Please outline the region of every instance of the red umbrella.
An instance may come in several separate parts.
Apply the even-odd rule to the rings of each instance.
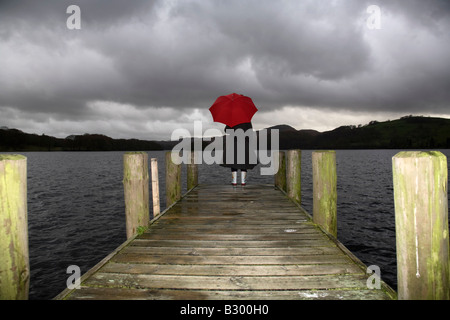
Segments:
[[[214,122],[220,122],[229,126],[233,127],[239,124],[244,123],[251,122],[252,117],[258,110],[254,104],[251,98],[240,94],[233,93],[228,95],[218,97],[214,103],[209,109],[212,115]]]

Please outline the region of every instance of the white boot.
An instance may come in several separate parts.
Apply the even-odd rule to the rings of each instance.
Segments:
[[[246,181],[247,173],[246,171],[241,171],[241,185],[244,186],[246,185]]]
[[[232,171],[232,185],[235,186],[237,185],[237,171]]]

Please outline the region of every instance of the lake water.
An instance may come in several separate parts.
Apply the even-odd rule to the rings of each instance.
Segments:
[[[83,274],[126,240],[123,187],[122,180],[123,152],[24,152],[28,159],[28,207],[30,266],[31,270],[30,299],[51,299],[66,288],[67,271],[69,265],[79,265]],[[380,266],[382,279],[396,289],[395,227],[392,179],[392,158],[399,150],[337,150],[338,197],[338,239],[368,266],[375,265]],[[302,151],[302,206],[312,214],[311,151]],[[200,165],[199,170],[199,183],[230,183],[229,169],[214,165]],[[273,176],[260,176],[257,168],[249,172],[248,184],[273,183]],[[164,152],[148,152],[150,158],[159,158],[159,177],[164,177]],[[164,179],[160,179],[161,209],[165,208]],[[182,173],[182,193],[186,192],[186,175],[184,167]],[[440,150],[449,158],[450,150]]]

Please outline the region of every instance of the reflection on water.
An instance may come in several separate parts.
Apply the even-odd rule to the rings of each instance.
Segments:
[[[126,240],[123,188],[122,181],[123,152],[31,152],[23,153],[28,159],[28,202],[30,261],[31,272],[30,299],[51,299],[65,288],[67,276],[66,271],[69,265],[79,265],[83,274]],[[338,196],[338,239],[367,265],[376,265],[380,266],[382,279],[395,288],[396,283],[395,231],[391,159],[398,151],[393,150],[346,150],[337,152]],[[302,151],[302,205],[308,212],[312,212],[312,188],[311,151]],[[214,165],[200,165],[199,170],[199,183],[229,184],[231,174],[229,169]],[[163,177],[164,163],[164,152],[149,152],[149,158],[158,158],[159,164],[161,208],[165,207],[165,185]],[[248,174],[248,184],[273,183],[273,177],[259,175],[259,168],[255,168]],[[182,171],[182,193],[186,191],[185,167]],[[450,150],[442,150],[446,157],[450,157]]]

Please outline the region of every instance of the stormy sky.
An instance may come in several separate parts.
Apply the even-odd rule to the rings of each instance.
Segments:
[[[235,92],[250,96],[259,110],[252,120],[256,129],[285,123],[299,129],[331,130],[341,125],[365,124],[372,120],[382,121],[408,115],[440,116],[450,118],[450,0],[336,0],[332,1],[316,0],[171,0],[165,1],[81,0],[0,0],[0,125],[20,129],[26,132],[64,137],[71,134],[100,133],[116,138],[169,139],[174,129],[181,128],[192,130],[194,120],[202,121],[203,128],[224,128],[221,124],[214,123],[208,109],[218,96]],[[80,7],[80,29],[68,28],[74,21],[73,12],[66,13],[70,4]],[[380,8],[380,15],[368,10],[369,6]]]

